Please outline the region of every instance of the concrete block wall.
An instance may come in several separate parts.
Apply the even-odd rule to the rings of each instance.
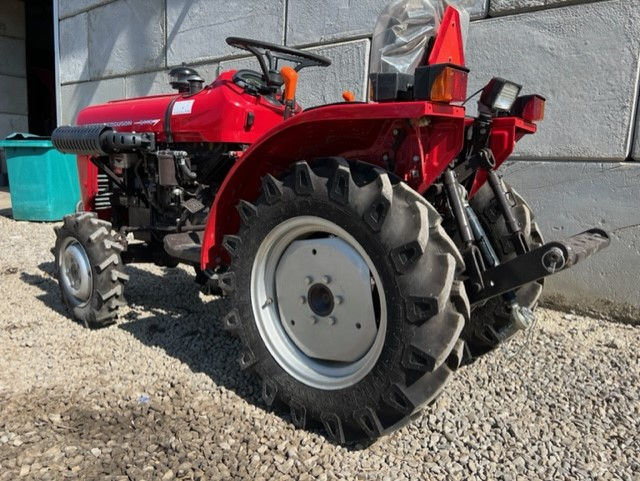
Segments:
[[[0,138],[4,138],[7,134],[17,131],[28,131],[28,119],[25,44],[25,8],[23,0],[3,0],[0,9],[0,93]]]
[[[0,9],[0,139],[4,138],[10,133],[28,131],[28,117],[25,42],[25,6],[23,0],[3,0]],[[5,186],[8,182],[6,163],[4,152],[0,150],[0,186]]]
[[[612,245],[607,253],[550,281],[548,292],[574,306],[601,306],[606,301],[640,310],[640,288],[636,287],[640,269],[640,220],[635,208],[640,192],[640,133],[637,113],[640,65],[640,0],[463,0],[473,16],[467,46],[467,63],[471,70],[469,92],[477,90],[495,75],[521,82],[525,93],[540,93],[548,98],[546,117],[537,134],[522,140],[504,171],[512,184],[529,200],[548,239],[566,236],[595,225],[614,231]],[[312,50],[332,58],[334,64],[328,69],[309,69],[302,72],[298,98],[305,107],[340,100],[340,92],[349,88],[362,100],[366,99],[371,34],[376,18],[389,0],[328,1],[302,0],[230,0],[222,4],[208,0],[59,0],[60,74],[64,123],[72,123],[78,110],[86,105],[111,99],[169,92],[167,70],[183,62],[194,65],[209,82],[223,69],[257,67],[255,59],[225,45],[225,36],[246,36]],[[471,101],[469,111],[476,110]]]

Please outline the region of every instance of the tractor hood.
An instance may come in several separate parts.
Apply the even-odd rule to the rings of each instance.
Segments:
[[[232,81],[234,69],[221,74],[216,81],[194,94],[185,93],[160,95],[112,101],[104,104],[89,106],[80,111],[77,118],[77,125],[107,125],[121,132],[153,132],[158,142],[202,142],[252,144],[273,127],[283,122],[283,105],[260,96],[250,95]]]
[[[436,35],[447,6],[451,6],[457,9],[460,14],[462,35],[466,39],[468,29],[469,17],[467,9],[472,2],[468,0],[393,0],[379,16],[373,32],[370,68],[371,73],[396,73],[413,74],[416,67],[424,62],[425,55],[430,42]]]

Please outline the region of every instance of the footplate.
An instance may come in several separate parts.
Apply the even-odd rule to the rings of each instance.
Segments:
[[[478,291],[468,290],[471,303],[477,303],[515,289],[521,286],[548,276],[569,268],[595,254],[609,245],[610,241],[609,235],[602,229],[591,229],[564,240],[551,242],[513,259],[483,272],[484,288]]]
[[[200,256],[203,234],[203,232],[185,232],[183,233],[169,234],[164,237],[164,249],[169,255],[181,261],[198,265],[200,261]]]

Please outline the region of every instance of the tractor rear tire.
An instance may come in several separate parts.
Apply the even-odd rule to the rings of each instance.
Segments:
[[[115,323],[118,308],[126,304],[124,293],[124,285],[129,278],[123,271],[121,253],[125,248],[112,230],[109,222],[97,218],[97,214],[90,212],[81,212],[64,217],[62,226],[55,229],[57,239],[54,251],[57,277],[61,290],[62,299],[73,318],[88,328],[99,328]]]
[[[462,256],[441,225],[441,217],[427,201],[402,182],[392,180],[386,171],[332,157],[311,163],[297,162],[282,181],[268,175],[263,178],[262,194],[255,205],[242,200],[238,207],[243,222],[237,235],[226,236],[223,243],[233,258],[230,270],[223,276],[222,285],[229,295],[233,308],[224,319],[224,328],[239,335],[244,345],[240,360],[241,368],[251,368],[262,380],[262,396],[267,405],[287,405],[293,424],[303,429],[322,424],[329,438],[338,443],[370,442],[410,421],[421,408],[435,399],[461,361],[464,346],[459,337],[470,309],[463,283],[455,279],[463,269]],[[289,335],[297,324],[298,333],[314,329],[310,342],[318,351],[331,352],[346,341],[362,349],[357,360],[343,361],[304,352],[309,346]],[[304,262],[292,261],[289,278],[276,277],[285,270],[288,256],[298,248],[306,249]],[[360,287],[345,278],[330,279],[334,272],[358,273],[369,272]],[[372,327],[374,337],[369,348],[361,342],[365,325]],[[287,295],[303,306],[287,313]],[[366,268],[349,270],[350,260],[335,260],[343,255]],[[317,261],[326,245],[331,249],[323,261]],[[329,342],[317,342],[314,336],[332,336]],[[287,288],[278,292],[276,282],[286,283]],[[338,309],[353,309],[351,318]],[[336,334],[336,329],[348,329],[347,335]],[[315,327],[298,327],[306,323]]]
[[[466,325],[462,336],[466,343],[467,353],[465,357],[465,363],[470,363],[479,357],[495,349],[501,342],[495,334],[510,322],[510,308],[500,295],[490,299],[484,304],[472,309],[470,321]],[[478,216],[492,244],[500,262],[505,262],[517,256],[515,249],[509,239],[509,234],[504,217],[501,213],[496,199],[491,188],[487,182],[476,194],[471,200],[470,204]],[[544,244],[543,238],[536,223],[531,209],[525,200],[509,185],[502,180],[507,199],[510,204],[515,217],[521,226],[525,238],[530,248],[534,249]],[[516,298],[520,306],[532,309],[536,307],[544,285],[544,280],[538,280],[525,285],[516,290]]]

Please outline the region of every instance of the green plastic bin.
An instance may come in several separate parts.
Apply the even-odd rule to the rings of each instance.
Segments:
[[[5,151],[13,218],[17,220],[44,221],[54,221],[62,219],[64,215],[75,212],[76,206],[80,199],[80,192],[77,169],[76,156],[61,153],[54,148],[50,140],[41,139],[33,140],[28,138],[24,140],[0,140],[0,147]]]

